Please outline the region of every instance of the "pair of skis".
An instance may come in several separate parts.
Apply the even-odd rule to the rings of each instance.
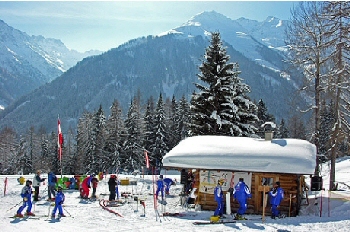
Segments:
[[[195,225],[208,225],[223,224],[236,223],[236,220],[229,219],[227,220],[220,220],[216,222],[208,221],[198,221],[192,223]]]

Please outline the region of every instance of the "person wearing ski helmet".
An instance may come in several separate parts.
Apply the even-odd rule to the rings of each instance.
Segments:
[[[239,182],[236,185],[233,190],[233,198],[237,200],[239,204],[239,208],[235,216],[236,221],[237,220],[241,220],[244,219],[242,215],[244,215],[247,209],[247,200],[251,198],[252,196],[250,192],[249,187],[245,184],[244,179],[245,178],[239,178]]]
[[[32,200],[31,202],[32,195],[32,191],[31,184],[32,186],[32,181],[28,180],[27,179],[26,184],[22,189],[21,194],[20,194],[23,199],[23,205],[19,207],[15,216],[15,217],[19,217],[22,218],[23,216],[22,212],[25,207],[27,207],[26,214],[26,216],[35,216],[35,214],[31,212],[32,206]]]
[[[269,193],[271,209],[271,218],[274,219],[277,217],[281,217],[279,209],[280,204],[284,198],[284,191],[280,186],[280,182],[278,181],[276,182],[275,182],[274,186]]]
[[[55,200],[55,206],[52,212],[51,217],[51,218],[55,218],[55,215],[58,208],[59,216],[60,217],[65,217],[64,213],[63,212],[62,204],[63,204],[65,200],[65,196],[62,190],[64,189],[60,186],[58,186],[57,191],[56,197]]]
[[[214,190],[214,196],[215,200],[217,203],[217,207],[215,211],[214,212],[214,216],[219,216],[219,217],[223,216],[224,203],[223,194],[222,186],[225,181],[223,180],[225,179],[219,179],[217,185]]]

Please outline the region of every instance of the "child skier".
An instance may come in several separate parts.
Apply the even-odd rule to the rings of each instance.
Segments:
[[[27,179],[26,184],[22,189],[21,194],[22,199],[23,197],[23,205],[17,210],[17,214],[14,216],[17,217],[23,218],[23,216],[22,212],[25,207],[27,207],[26,216],[35,216],[35,214],[31,212],[32,204],[31,197],[32,199],[32,191],[31,184],[32,186],[32,181],[28,180]]]
[[[62,187],[60,186],[58,186],[57,192],[55,200],[55,206],[52,212],[51,218],[54,219],[57,210],[58,208],[59,214],[59,218],[61,217],[65,217],[64,213],[63,212],[62,204],[63,204],[65,200],[65,196],[63,192],[62,191]]]

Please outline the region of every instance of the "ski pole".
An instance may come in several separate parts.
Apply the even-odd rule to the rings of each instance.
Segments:
[[[48,208],[48,219],[50,216],[50,209],[52,204],[51,202]]]
[[[65,207],[62,207],[69,216],[72,217],[72,215],[67,211]]]
[[[11,210],[15,207],[22,203],[24,201],[20,201],[20,202],[13,206],[9,209],[5,212],[7,212]]]

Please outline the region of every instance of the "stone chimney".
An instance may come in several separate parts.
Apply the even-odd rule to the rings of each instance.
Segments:
[[[266,122],[260,127],[263,127],[265,134],[265,140],[268,141],[272,141],[273,137],[273,131],[276,127],[276,123],[275,125],[273,122]]]

